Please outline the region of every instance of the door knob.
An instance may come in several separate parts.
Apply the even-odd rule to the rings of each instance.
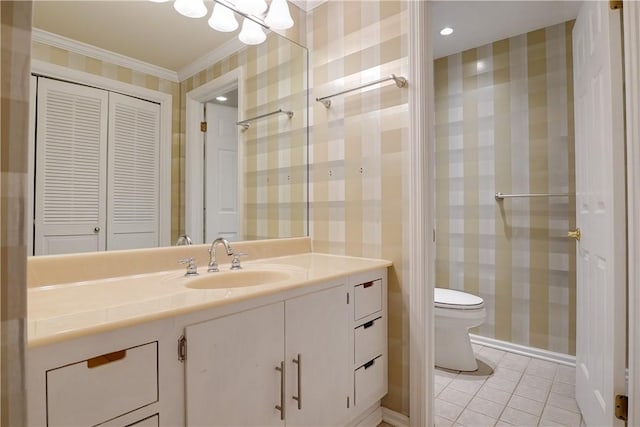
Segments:
[[[569,230],[567,234],[567,237],[572,238],[580,242],[581,234],[580,228],[576,228],[575,230]]]
[[[99,233],[101,229],[99,226],[97,226],[94,228],[94,232],[96,233]]]

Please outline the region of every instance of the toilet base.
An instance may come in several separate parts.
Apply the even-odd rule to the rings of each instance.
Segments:
[[[441,328],[435,327],[435,365],[442,368],[459,371],[477,371],[478,365],[471,344],[469,334],[467,328]]]

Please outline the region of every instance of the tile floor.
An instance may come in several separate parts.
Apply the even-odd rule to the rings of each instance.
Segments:
[[[435,427],[475,426],[479,427],[494,426],[574,426],[579,427],[581,423],[581,415],[575,400],[575,368],[565,366],[498,350],[492,348],[473,345],[479,365],[479,370],[472,373],[464,373],[436,368],[435,373]]]

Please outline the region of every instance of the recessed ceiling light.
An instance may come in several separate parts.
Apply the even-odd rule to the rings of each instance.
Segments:
[[[220,102],[223,102],[227,101],[227,97],[223,96],[217,96],[215,99]]]
[[[441,29],[440,32],[441,35],[446,36],[450,35],[454,32],[453,28],[449,27],[445,27]]]

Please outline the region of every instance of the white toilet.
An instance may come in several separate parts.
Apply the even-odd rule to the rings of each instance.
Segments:
[[[483,298],[465,292],[435,287],[434,292],[435,318],[435,366],[460,371],[476,371],[478,367],[470,342],[469,329],[481,325],[486,317]]]

